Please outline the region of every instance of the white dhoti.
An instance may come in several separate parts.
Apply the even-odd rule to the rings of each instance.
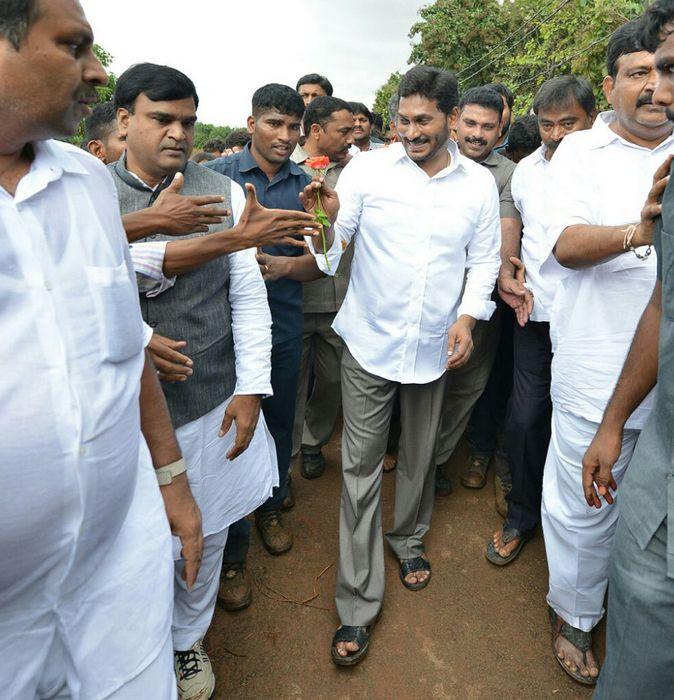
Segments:
[[[609,564],[613,539],[619,513],[619,491],[613,506],[603,502],[600,510],[590,507],[585,500],[582,485],[582,459],[598,429],[598,424],[554,407],[552,419],[552,434],[544,471],[541,515],[549,572],[548,604],[570,625],[584,631],[591,631],[604,615],[604,599],[608,583]],[[639,430],[625,430],[621,455],[612,471],[616,484],[620,484],[632,455],[639,434]]]
[[[278,486],[278,472],[275,447],[261,411],[254,435],[247,450],[232,462],[225,458],[235,442],[236,428],[234,424],[223,438],[217,437],[230,398],[204,416],[177,429],[176,435],[188,467],[188,480],[195,499],[202,513],[204,541],[204,548],[199,575],[192,590],[188,590],[182,578],[184,562],[180,555],[180,541],[174,537],[175,587],[173,626],[173,641],[175,650],[185,650],[204,637],[212,619],[216,603],[221,565],[229,525],[252,512],[270,497],[273,487]]]

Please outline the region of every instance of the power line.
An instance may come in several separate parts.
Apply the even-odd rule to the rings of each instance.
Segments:
[[[509,53],[535,32],[546,22],[559,13],[564,6],[568,4],[572,0],[563,0],[550,15],[541,20],[540,24],[529,31],[519,40],[513,44],[505,51],[498,55],[488,63],[480,68],[462,81],[465,83],[490,66],[497,62],[501,58]]]
[[[513,88],[513,93],[515,93],[523,86],[533,81],[544,77],[549,73],[554,71],[558,68],[565,65],[577,57],[586,53],[596,45],[608,39],[611,35],[610,33],[605,36],[593,41],[579,51],[554,64],[544,72],[530,77],[521,82]]]
[[[509,36],[476,61],[460,71],[455,75],[458,79],[465,73],[473,69],[497,50],[510,42],[513,37]],[[527,20],[523,24],[520,28],[520,30],[524,29],[534,21],[538,17],[556,2],[556,0],[551,0],[548,4],[544,6]]]

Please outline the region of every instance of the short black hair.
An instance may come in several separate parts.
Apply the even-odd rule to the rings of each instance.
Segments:
[[[369,108],[364,104],[360,102],[351,101],[347,104],[349,104],[350,108],[354,115],[361,114],[367,117],[371,125],[373,122],[373,115]]]
[[[221,153],[225,150],[226,146],[226,140],[222,138],[216,138],[218,137],[207,140],[204,144],[202,150],[207,153]]]
[[[608,42],[607,53],[607,67],[608,73],[614,80],[617,76],[618,70],[617,62],[623,56],[629,54],[648,50],[645,46],[642,40],[642,27],[640,19],[635,19],[624,24],[613,32]]]
[[[398,91],[399,99],[417,94],[425,98],[436,101],[440,111],[448,115],[457,107],[459,100],[459,92],[457,79],[451,72],[430,66],[416,66],[411,69],[402,77]]]
[[[655,52],[662,41],[665,30],[665,26],[670,23],[674,23],[674,0],[656,0],[645,12],[641,20],[641,41],[646,51]]]
[[[483,86],[469,89],[461,96],[459,106],[461,110],[467,105],[471,104],[475,104],[487,109],[495,111],[498,115],[499,124],[502,117],[504,108],[503,102],[500,94],[490,87]]]
[[[305,107],[304,102],[297,91],[286,85],[271,83],[258,88],[254,93],[252,99],[252,113],[256,116],[261,113],[275,110],[283,114],[297,116],[301,118],[304,113]]]
[[[501,83],[490,83],[483,86],[490,88],[506,99],[506,102],[511,111],[514,104],[514,94],[505,84]]]
[[[244,148],[253,138],[246,128],[239,128],[231,131],[225,140],[225,148],[230,148],[237,147]]]
[[[132,112],[137,98],[143,92],[151,101],[169,101],[192,98],[197,109],[199,101],[195,86],[191,79],[178,70],[168,66],[149,63],[140,63],[130,67],[118,78],[113,98],[116,109],[123,108]]]
[[[297,82],[296,87],[297,92],[301,86],[307,84],[317,84],[324,90],[327,96],[333,96],[333,86],[327,78],[317,73],[311,73],[301,77]]]
[[[306,108],[303,123],[304,133],[309,134],[312,124],[319,124],[323,129],[326,124],[334,119],[333,115],[335,112],[344,110],[353,113],[352,104],[336,97],[328,96],[319,96],[313,100]]]
[[[18,51],[21,45],[25,39],[30,27],[39,15],[39,0],[2,0],[2,6],[0,12],[0,38],[5,39]]]
[[[537,116],[540,109],[546,109],[569,106],[574,102],[578,103],[588,115],[592,115],[596,110],[596,99],[590,83],[584,78],[572,75],[557,76],[544,82],[536,93],[533,104],[533,111]]]
[[[84,133],[83,146],[94,140],[101,140],[107,137],[113,130],[116,126],[116,111],[113,102],[104,102],[95,106],[89,116],[84,119]]]
[[[515,119],[509,132],[508,144],[506,148],[509,152],[520,152],[527,156],[532,153],[540,146],[542,142],[538,125],[538,121],[536,115],[529,114]]]

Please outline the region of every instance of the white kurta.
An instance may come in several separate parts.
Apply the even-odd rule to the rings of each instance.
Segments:
[[[79,149],[55,142],[35,144],[36,156],[29,173],[20,181],[14,198],[0,188],[0,328],[3,334],[0,386],[0,555],[4,564],[0,572],[0,672],[6,697],[33,697],[56,634],[66,652],[64,672],[73,697],[98,698],[118,689],[157,659],[169,636],[173,587],[170,535],[157,483],[139,425],[139,381],[144,362],[143,331],[135,282],[112,181],[104,165]]]

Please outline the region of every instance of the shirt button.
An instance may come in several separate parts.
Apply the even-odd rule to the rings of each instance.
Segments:
[[[52,291],[52,284],[50,280],[49,279],[45,279],[44,282],[45,289],[48,291]]]
[[[157,234],[152,234],[147,237],[151,239],[155,239],[157,238]]]

